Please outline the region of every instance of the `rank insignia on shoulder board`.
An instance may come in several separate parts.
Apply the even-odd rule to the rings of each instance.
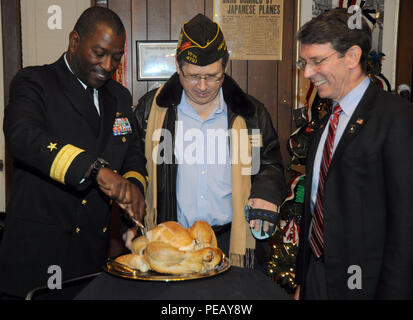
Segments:
[[[113,127],[113,135],[115,136],[124,135],[132,133],[132,129],[129,121],[128,118],[115,118],[115,121]]]

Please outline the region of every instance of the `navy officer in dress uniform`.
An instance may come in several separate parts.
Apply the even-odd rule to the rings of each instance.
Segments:
[[[106,259],[109,236],[110,203],[116,203],[139,222],[143,219],[145,210],[144,197],[147,176],[145,166],[146,160],[139,147],[139,141],[131,113],[132,100],[129,91],[111,78],[121,61],[124,52],[125,30],[120,18],[111,10],[101,7],[91,7],[82,13],[69,37],[68,50],[54,64],[24,68],[16,75],[10,86],[10,100],[5,110],[4,131],[8,149],[14,159],[11,197],[7,208],[5,232],[0,248],[0,292],[5,296],[23,297],[33,288],[46,285],[50,275],[48,271],[51,266],[60,267],[63,280],[100,271]]]

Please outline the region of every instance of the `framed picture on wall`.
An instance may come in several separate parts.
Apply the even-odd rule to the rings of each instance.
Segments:
[[[149,81],[166,80],[176,71],[175,60],[177,41],[136,41],[137,63],[137,81]]]

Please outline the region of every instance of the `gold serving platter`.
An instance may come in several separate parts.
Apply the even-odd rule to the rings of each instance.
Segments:
[[[131,268],[123,264],[119,263],[112,259],[108,260],[103,269],[110,274],[123,278],[138,280],[151,281],[160,281],[164,282],[192,280],[197,279],[210,277],[218,275],[228,270],[231,266],[230,262],[228,258],[224,256],[220,264],[213,269],[205,273],[197,273],[177,275],[171,274],[162,274],[154,271],[142,272],[136,269]]]

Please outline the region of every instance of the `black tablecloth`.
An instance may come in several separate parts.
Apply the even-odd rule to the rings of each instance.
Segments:
[[[175,300],[291,300],[292,298],[288,294],[261,271],[236,267],[231,267],[228,271],[213,277],[192,280],[167,282],[136,280],[120,278],[107,273],[103,272],[91,282],[77,295],[76,300]]]

